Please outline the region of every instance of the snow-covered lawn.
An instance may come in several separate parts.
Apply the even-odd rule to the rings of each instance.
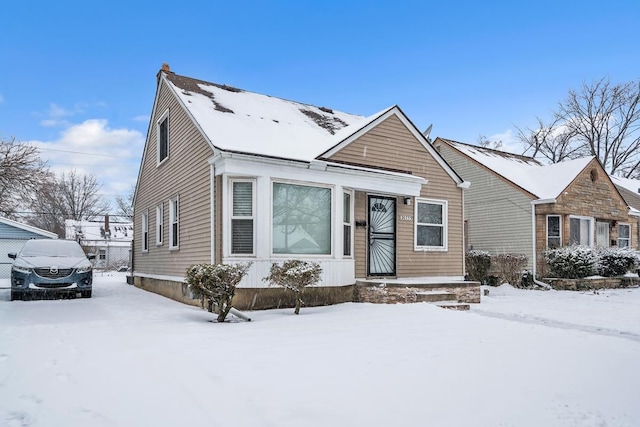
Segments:
[[[521,291],[506,286],[490,289],[490,294],[468,312],[449,311],[427,304],[395,305],[348,304],[304,309],[296,317],[291,309],[250,312],[252,322],[213,323],[214,315],[126,285],[123,274],[95,275],[94,299],[9,302],[9,290],[0,288],[0,426],[210,426],[640,426],[640,289],[613,290],[599,293]]]

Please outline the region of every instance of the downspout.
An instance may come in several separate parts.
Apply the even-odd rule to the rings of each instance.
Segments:
[[[548,284],[537,280],[537,246],[536,223],[535,206],[538,204],[555,203],[556,199],[546,199],[542,200],[532,200],[531,203],[532,232],[532,236],[533,271],[533,282],[537,285],[549,290],[554,289]]]

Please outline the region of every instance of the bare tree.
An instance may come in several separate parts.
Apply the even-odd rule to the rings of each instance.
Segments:
[[[65,219],[80,220],[90,220],[109,212],[110,204],[99,197],[98,193],[101,187],[93,174],[87,175],[80,175],[74,170],[67,173],[63,173],[58,177],[43,182],[38,191],[38,196],[32,199],[30,208],[34,215],[28,220],[31,224],[56,233],[62,238],[65,234]]]
[[[497,150],[499,150],[503,148],[503,142],[500,140],[491,140],[487,138],[487,137],[483,135],[479,135],[477,140],[478,146],[480,146],[486,148]]]
[[[49,173],[45,162],[41,160],[37,148],[22,142],[18,142],[13,138],[9,141],[0,140],[0,214],[11,219],[18,219],[20,210],[24,209],[24,201],[29,200],[40,184],[45,180]]]
[[[562,124],[562,120],[558,115],[551,122],[545,123],[542,118],[537,118],[537,126],[534,128],[526,128],[516,127],[518,140],[523,144],[525,148],[523,154],[536,158],[544,157],[552,163],[556,163],[588,155],[584,147],[579,144],[572,138],[573,134],[570,129]]]
[[[640,162],[640,80],[618,84],[612,84],[606,77],[591,84],[583,84],[579,91],[570,90],[567,99],[559,104],[557,115],[570,132],[572,141],[588,149],[591,155],[597,156],[610,174],[622,173],[627,177],[637,175]]]
[[[120,217],[125,218],[129,221],[133,221],[133,199],[135,191],[135,187],[133,187],[130,193],[126,197],[118,196],[115,199],[117,210],[116,215]]]

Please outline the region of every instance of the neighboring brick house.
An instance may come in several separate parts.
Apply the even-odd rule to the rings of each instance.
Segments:
[[[256,290],[269,287],[263,280],[273,262],[296,258],[318,262],[323,270],[321,282],[336,302],[353,297],[339,288],[353,287],[357,280],[376,278],[401,279],[408,278],[450,282],[464,280],[463,194],[468,184],[446,163],[397,105],[366,117],[268,96],[175,74],[165,65],[156,77],[158,85],[134,198],[134,284],[179,300],[189,299],[183,276],[188,266],[197,263],[253,263],[236,296],[249,302],[237,306],[259,307]],[[277,307],[283,297],[277,296],[273,305]]]
[[[587,157],[555,164],[545,165],[533,158],[466,144],[438,137],[432,144],[456,171],[473,184],[465,195],[466,246],[470,248],[487,251],[492,254],[507,253],[523,253],[529,258],[529,268],[540,276],[544,274],[543,251],[548,248],[572,244],[606,247],[611,246],[621,246],[638,247],[638,209],[631,208],[596,157]]]

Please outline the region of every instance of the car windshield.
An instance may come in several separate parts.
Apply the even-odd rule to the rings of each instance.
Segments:
[[[85,257],[85,254],[80,245],[76,241],[53,240],[31,240],[26,242],[19,256],[26,257],[50,256],[59,257],[77,257],[75,258]]]

